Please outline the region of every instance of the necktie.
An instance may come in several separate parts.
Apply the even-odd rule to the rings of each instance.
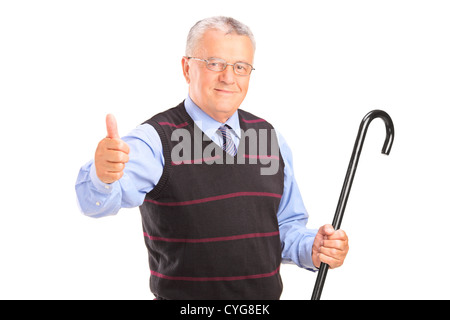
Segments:
[[[219,127],[218,131],[222,134],[223,140],[223,147],[222,145],[223,150],[230,154],[230,155],[235,156],[237,152],[237,149],[232,139],[230,129],[232,128],[227,125],[222,125],[224,126]]]

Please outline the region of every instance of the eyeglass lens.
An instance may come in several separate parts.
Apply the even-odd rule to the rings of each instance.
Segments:
[[[207,61],[207,68],[213,71],[224,71],[228,65],[227,62],[221,59],[212,58],[208,60]],[[242,75],[248,75],[252,72],[252,67],[249,65],[245,63],[238,62],[233,65],[233,66],[235,73]]]

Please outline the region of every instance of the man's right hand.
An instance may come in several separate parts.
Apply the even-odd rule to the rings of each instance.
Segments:
[[[96,173],[98,177],[102,182],[110,184],[118,180],[123,176],[123,172],[125,165],[129,160],[129,146],[122,140],[121,140],[118,132],[116,119],[112,114],[108,114],[106,118],[107,137],[99,142],[95,155],[95,161]]]

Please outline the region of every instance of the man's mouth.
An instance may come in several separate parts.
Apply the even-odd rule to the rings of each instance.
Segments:
[[[217,92],[227,94],[231,94],[235,93],[234,91],[223,89],[215,88],[214,90]]]

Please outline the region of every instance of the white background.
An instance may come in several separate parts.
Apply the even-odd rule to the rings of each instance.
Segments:
[[[286,1],[89,1],[0,1],[0,128],[1,132],[0,299],[154,299],[148,288],[149,270],[138,208],[122,210],[119,215],[102,219],[91,219],[82,215],[77,206],[74,187],[79,168],[93,156],[97,144],[106,134],[105,115],[113,112],[118,120],[120,133],[124,134],[156,113],[174,106],[187,96],[187,88],[180,68],[188,29],[198,20],[213,15],[230,15],[249,25],[257,39],[255,67],[248,96],[242,107],[268,120],[283,133],[293,150],[296,177],[310,215],[309,227],[316,228],[332,220],[360,121],[371,109],[383,109],[392,116],[397,134],[389,157],[380,154],[385,135],[383,122],[377,119],[370,126],[342,225],[350,239],[350,251],[344,267],[329,272],[321,299],[449,299],[449,219],[450,164],[448,113],[450,102],[450,6],[447,1]],[[281,270],[285,288],[281,299],[310,299],[316,275],[292,265],[283,265]]]

